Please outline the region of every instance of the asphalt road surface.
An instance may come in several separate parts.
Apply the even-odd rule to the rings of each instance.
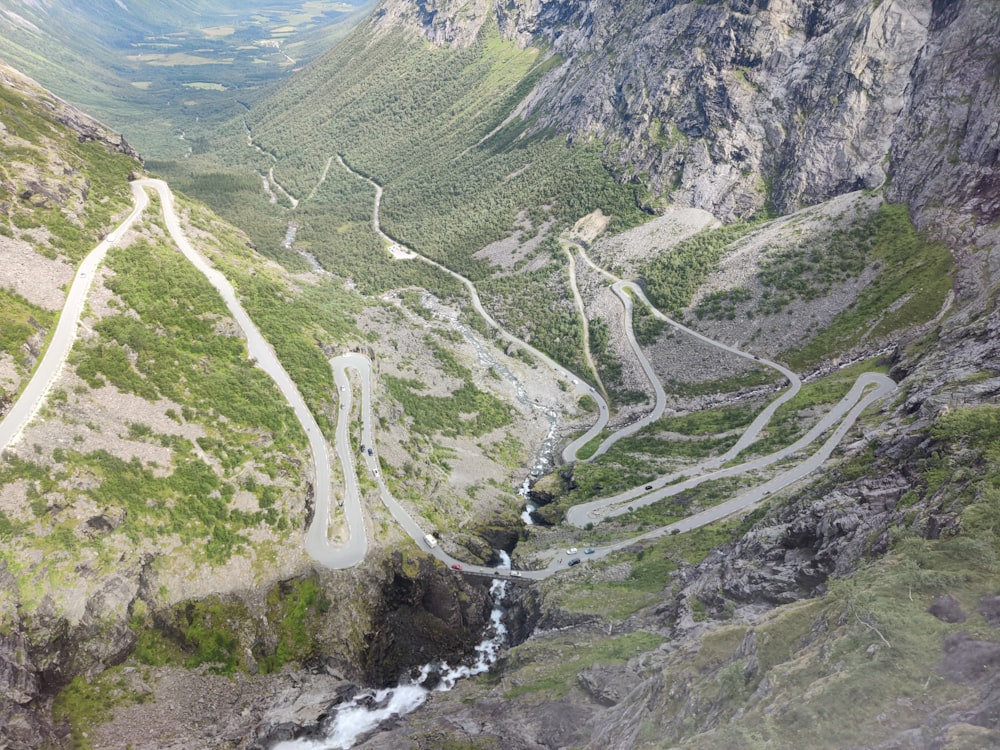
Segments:
[[[346,528],[346,540],[340,543],[330,541],[330,523],[333,516],[330,448],[298,390],[274,352],[241,305],[230,282],[194,248],[182,230],[174,208],[174,196],[164,181],[144,179],[131,183],[135,207],[128,217],[81,261],[47,350],[27,385],[0,424],[0,451],[14,444],[39,409],[60,372],[73,343],[93,276],[106,254],[148,207],[147,187],[158,192],[169,233],[180,251],[216,288],[245,335],[249,356],[275,381],[307,435],[315,470],[313,519],[306,534],[305,549],[318,564],[331,568],[346,568],[359,564],[367,554],[369,538],[350,438],[353,390],[347,370],[357,371],[361,388],[362,462],[379,487],[380,498],[400,526],[419,547],[447,565],[461,567],[463,572],[484,575],[507,575],[508,571],[463,563],[425,541],[425,532],[389,491],[381,475],[372,424],[371,362],[360,353],[336,357],[329,363],[342,401],[336,428],[336,453],[343,469],[344,493],[338,502]],[[567,521],[577,526],[627,512],[629,508],[658,501],[708,480],[756,471],[797,454],[829,433],[819,449],[773,478],[725,502],[661,528],[596,549],[587,559],[601,558],[638,541],[688,531],[747,510],[818,468],[830,455],[866,407],[894,392],[896,384],[884,375],[869,373],[861,374],[849,393],[800,440],[774,453],[731,466],[724,466],[754,441],[779,406],[797,393],[802,383],[789,369],[705,337],[656,311],[635,283],[614,279],[613,288],[625,307],[626,322],[631,322],[632,295],[641,298],[659,319],[704,342],[779,371],[791,386],[759,414],[732,449],[692,469],[661,477],[647,491],[646,486],[574,507],[568,512]],[[399,258],[416,258],[447,272],[467,286],[475,310],[506,339],[528,350],[558,376],[570,380],[579,395],[590,395],[598,404],[600,415],[593,426],[564,450],[564,459],[574,460],[577,450],[601,432],[608,422],[608,405],[596,390],[531,346],[503,330],[483,308],[473,283],[430,259],[397,245]],[[635,339],[629,324],[629,341],[657,395],[654,409],[646,418],[609,436],[598,450],[598,455],[619,439],[662,415],[665,393]],[[542,569],[509,572],[538,581],[566,568],[571,557],[562,550],[547,552],[548,564]],[[378,200],[373,225],[378,230]]]

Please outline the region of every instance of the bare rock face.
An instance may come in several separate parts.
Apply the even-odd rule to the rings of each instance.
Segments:
[[[1000,44],[1000,6],[990,0],[761,0],[571,3],[564,0],[494,0],[491,10],[485,2],[398,1],[385,4],[380,22],[401,21],[437,44],[467,45],[483,25],[485,12],[494,12],[502,34],[520,44],[546,46],[565,61],[546,75],[522,103],[521,116],[536,118],[537,127],[554,127],[575,140],[601,139],[607,146],[607,160],[623,179],[641,184],[655,200],[665,197],[676,205],[698,207],[727,220],[748,216],[769,205],[784,213],[854,190],[889,185],[890,200],[909,203],[921,227],[934,226],[940,233],[964,233],[964,241],[983,243],[1000,212],[1000,136],[995,115],[1000,104],[996,50]]]
[[[949,594],[945,594],[935,598],[928,611],[933,615],[944,622],[953,623],[960,623],[965,622],[967,616],[963,610],[959,601],[953,596]]]
[[[33,709],[43,702],[40,698],[41,691],[38,676],[30,659],[28,644],[20,633],[15,632],[8,635],[0,635],[0,728],[0,746],[14,748],[30,748],[43,737],[51,741],[54,735],[49,726],[39,718]]]
[[[490,0],[417,0],[413,2],[383,4],[373,16],[373,24],[378,30],[402,25],[418,28],[427,39],[436,45],[467,46],[473,42],[483,23],[487,20],[490,10]]]
[[[945,656],[938,668],[938,672],[947,679],[964,684],[970,684],[987,680],[995,676],[1000,668],[1000,644],[992,641],[983,641],[972,638],[968,633],[958,632],[947,635],[944,644]]]
[[[994,225],[1000,217],[1000,128],[996,114],[1000,105],[1000,59],[997,55],[1000,8],[996,3],[962,0],[951,2],[933,0],[927,41],[916,60],[906,92],[907,106],[892,136],[892,179],[889,198],[909,202],[920,225],[947,226],[949,239],[960,244],[997,245],[998,231]],[[954,220],[961,218],[973,219],[965,222]]]

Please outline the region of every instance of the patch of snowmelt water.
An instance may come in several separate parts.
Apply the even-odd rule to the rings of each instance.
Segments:
[[[326,739],[301,739],[279,743],[272,750],[345,750],[352,747],[364,735],[374,730],[387,719],[408,714],[416,710],[427,700],[431,690],[423,685],[436,679],[435,691],[450,691],[460,679],[484,673],[495,663],[501,649],[506,643],[507,629],[501,620],[503,612],[501,605],[506,594],[507,581],[493,580],[490,591],[494,604],[486,639],[476,647],[476,658],[473,664],[453,667],[444,662],[434,662],[424,665],[410,682],[391,688],[363,691],[351,701],[334,709],[334,713],[325,723]],[[501,567],[510,567],[510,558],[500,550]]]

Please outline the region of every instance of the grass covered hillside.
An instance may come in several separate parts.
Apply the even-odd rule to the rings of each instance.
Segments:
[[[282,0],[267,2],[185,0],[120,2],[112,0],[59,0],[42,4],[19,0],[0,0],[0,57],[37,80],[47,88],[123,132],[147,156],[183,158],[194,144],[220,121],[235,115],[264,88],[323,52],[356,23],[371,3],[361,2]]]
[[[630,188],[617,184],[602,166],[599,149],[584,143],[570,144],[561,134],[532,128],[532,122],[509,116],[542,76],[561,62],[547,51],[502,40],[494,24],[488,24],[467,48],[433,48],[411,32],[363,26],[213,140],[210,152],[176,163],[152,162],[152,167],[250,232],[259,250],[291,266],[305,268],[309,258],[368,293],[377,294],[393,288],[420,286],[443,296],[454,295],[454,287],[419,264],[394,262],[371,227],[374,190],[359,174],[382,185],[381,226],[390,237],[475,280],[488,308],[514,331],[566,364],[580,367],[581,322],[571,303],[566,278],[566,260],[554,240],[558,232],[599,208],[610,217],[613,230],[643,221]],[[507,243],[496,253],[477,251],[503,239]]]
[[[65,298],[64,286],[72,278],[74,265],[132,208],[127,176],[140,164],[123,143],[95,122],[72,110],[9,68],[0,65],[0,180],[0,280],[0,415],[17,393],[43,348]]]

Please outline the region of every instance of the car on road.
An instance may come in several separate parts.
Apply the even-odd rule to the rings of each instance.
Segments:
[[[650,485],[646,485],[644,489],[647,491],[652,490],[654,486]]]
[[[373,450],[372,448],[368,448],[367,451],[367,455],[369,456],[373,456]]]
[[[522,577],[522,573],[519,571],[515,570],[511,570],[510,573],[511,576],[520,577]]]
[[[360,452],[363,453],[365,452],[365,445],[363,444],[361,444],[360,448]]]
[[[572,567],[581,563],[581,559],[579,558],[574,558],[570,560],[569,559],[568,566]]]
[[[460,571],[463,570],[462,566],[456,563],[451,565],[452,569]]]
[[[589,555],[594,554],[596,550],[593,548],[587,548],[583,550],[584,554]]]
[[[566,549],[566,554],[570,555],[574,554],[578,552],[578,548],[574,547],[573,547]]]

